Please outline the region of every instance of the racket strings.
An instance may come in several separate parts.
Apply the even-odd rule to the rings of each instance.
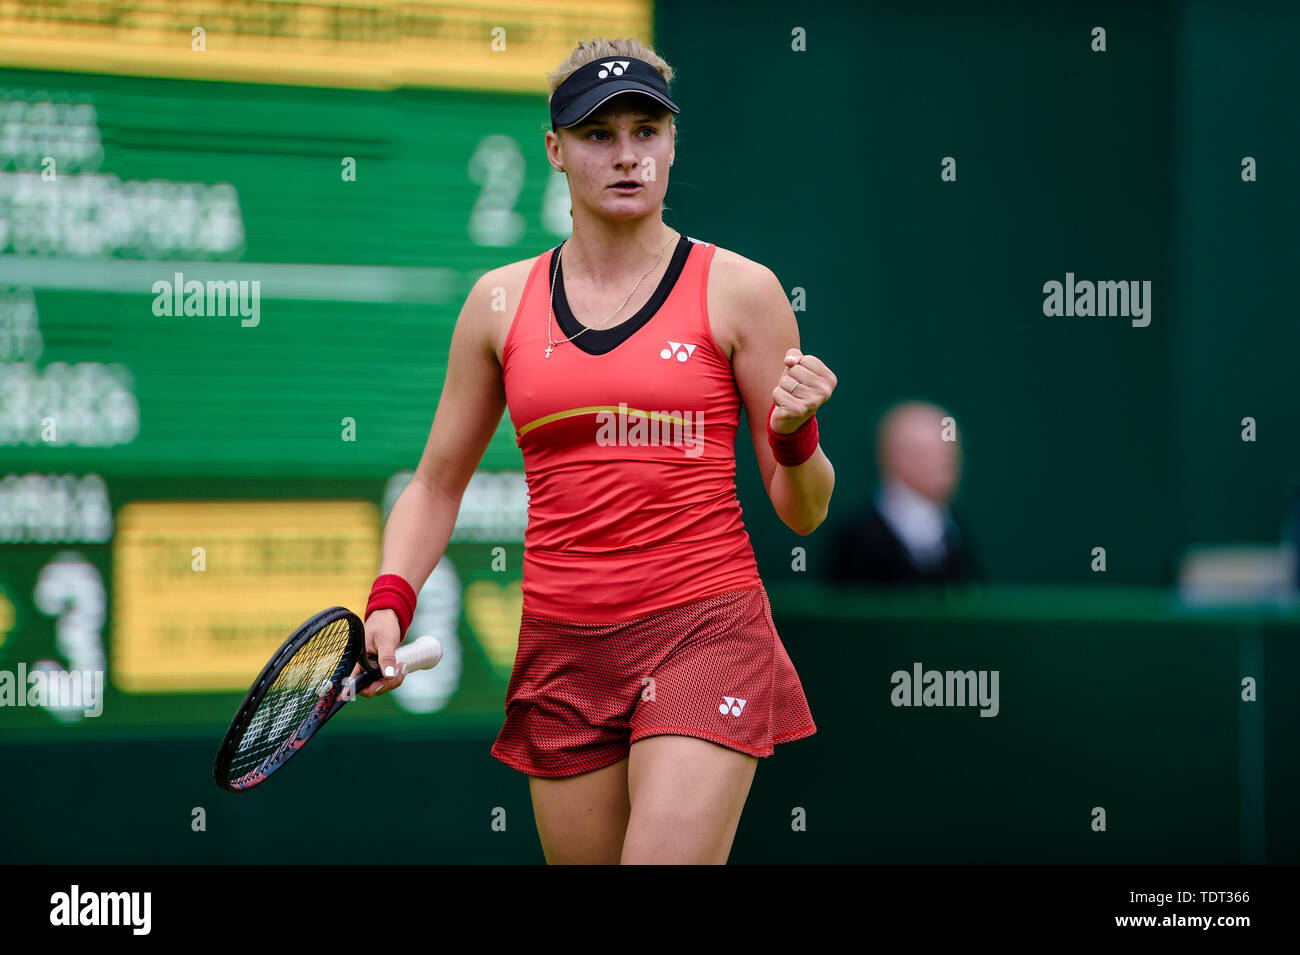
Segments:
[[[349,647],[350,631],[347,619],[339,619],[330,623],[306,642],[282,668],[266,691],[247,725],[231,762],[229,776],[234,781],[263,766],[283,748],[317,707],[321,700],[347,674],[341,671]]]

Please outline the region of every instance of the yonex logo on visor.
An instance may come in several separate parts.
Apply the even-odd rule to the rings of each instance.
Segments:
[[[659,70],[647,62],[636,58],[594,61],[576,69],[553,93],[550,104],[552,124],[556,127],[571,127],[586,119],[610,99],[624,93],[638,93],[652,98],[675,113],[679,111],[669,94],[668,84]]]

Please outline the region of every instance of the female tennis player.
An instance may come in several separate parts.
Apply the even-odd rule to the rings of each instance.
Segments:
[[[665,226],[661,212],[675,154],[671,67],[634,39],[583,41],[551,77],[549,162],[569,178],[573,234],[553,250],[485,273],[471,290],[453,333],[445,384],[418,470],[387,519],[379,578],[366,611],[367,645],[388,677],[365,691],[367,696],[392,690],[402,683],[393,655],[411,620],[416,594],[446,547],[464,491],[508,405],[524,460],[529,496],[518,651],[506,698],[506,721],[491,751],[497,759],[528,775],[537,826],[548,863],[726,863],[759,757],[817,731],[797,675],[775,628],[736,496],[734,442],[742,403],[767,491],[780,518],[799,535],[809,535],[826,517],[835,472],[818,443],[815,411],[830,398],[837,378],[822,360],[800,351],[796,321],[781,284],[767,267]]]

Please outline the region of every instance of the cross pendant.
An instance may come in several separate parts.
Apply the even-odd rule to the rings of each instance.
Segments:
[[[553,345],[548,344],[545,354],[545,358],[549,358],[551,353],[553,349]]]

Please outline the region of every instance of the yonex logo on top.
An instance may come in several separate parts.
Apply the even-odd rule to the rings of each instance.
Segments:
[[[601,64],[602,68],[597,74],[598,79],[604,79],[611,75],[618,76],[623,74],[630,64],[630,61],[610,61]]]
[[[734,716],[740,716],[748,700],[723,696],[724,703],[719,706],[719,713],[726,716],[729,713]]]
[[[692,343],[682,343],[674,342],[670,340],[667,345],[671,346],[660,351],[660,357],[666,360],[671,359],[675,353],[679,362],[686,362],[693,352],[697,345]]]

